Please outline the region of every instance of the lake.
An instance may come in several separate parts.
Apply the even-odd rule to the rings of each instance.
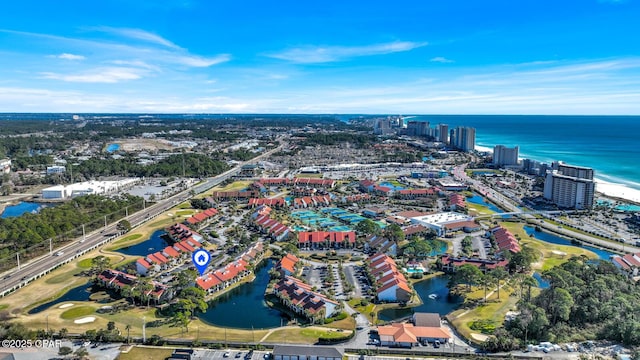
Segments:
[[[65,302],[72,301],[88,301],[91,294],[90,288],[94,284],[90,281],[87,283],[71,289],[64,294],[60,297],[54,300],[47,302],[36,307],[28,311],[28,314],[35,314],[43,311],[54,305]]]
[[[162,230],[156,230],[149,239],[137,244],[116,250],[116,251],[126,255],[137,256],[145,256],[149,254],[163,250],[169,244],[168,240],[166,236],[167,235],[166,231]]]
[[[577,246],[569,240],[550,233],[544,232],[536,231],[534,227],[528,226],[524,226],[523,228],[530,237],[533,234],[536,239],[555,244],[562,245],[566,245],[571,246],[580,247],[593,252],[596,253],[599,259],[606,260],[610,260],[611,256],[615,255],[614,253],[587,245],[581,246]]]
[[[269,270],[275,265],[272,260],[268,260],[267,264],[259,268],[254,281],[250,283],[245,283],[213,300],[209,302],[209,309],[205,312],[197,316],[204,322],[215,326],[247,329],[257,329],[278,327],[288,322],[289,318],[287,315],[277,310],[268,307],[264,299],[265,291],[269,282]]]
[[[0,218],[5,218],[18,217],[26,213],[35,213],[39,212],[43,208],[47,206],[47,205],[39,203],[31,202],[20,202],[19,204],[7,206],[4,210],[0,215]]]
[[[387,321],[409,317],[415,312],[428,312],[437,313],[443,316],[458,308],[463,303],[463,298],[459,296],[450,296],[448,286],[448,278],[445,274],[424,280],[414,284],[414,288],[422,300],[423,304],[413,308],[393,309],[385,309],[379,312],[378,317],[380,320]]]

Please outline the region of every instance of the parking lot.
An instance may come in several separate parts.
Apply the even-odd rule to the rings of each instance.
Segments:
[[[269,352],[265,351],[239,350],[235,350],[227,349],[225,350],[195,350],[193,355],[193,359],[212,360],[262,360],[266,359]]]

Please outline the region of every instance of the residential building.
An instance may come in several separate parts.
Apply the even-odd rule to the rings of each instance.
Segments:
[[[506,229],[500,226],[495,226],[497,227],[492,228],[487,231],[487,237],[493,236],[495,240],[497,246],[501,252],[509,251],[513,253],[521,252],[521,248],[518,241],[515,236]]]
[[[443,143],[445,144],[449,143],[449,129],[447,124],[439,124],[438,127],[438,141]]]
[[[118,271],[110,269],[106,269],[97,276],[96,282],[100,285],[110,289],[114,289],[121,292],[125,287],[135,288],[138,284],[137,277]],[[141,299],[148,298],[157,304],[171,300],[174,293],[168,286],[154,281],[151,281],[153,288],[147,291],[143,294],[140,295]]]
[[[561,162],[552,164],[552,170],[547,172],[544,187],[544,198],[551,201],[560,208],[570,208],[579,210],[592,208],[594,203],[595,187],[594,174],[593,169],[584,167],[568,165]]]
[[[315,231],[311,232],[298,232],[298,242],[299,248],[306,249],[328,249],[351,248],[355,247],[356,235],[354,231],[345,232],[325,231]]]
[[[394,302],[400,302],[407,303],[411,298],[413,292],[404,275],[398,269],[394,260],[385,254],[378,253],[372,256],[368,260],[368,269],[372,276],[376,279],[377,293],[377,297],[379,301]]]
[[[624,255],[625,256],[613,255],[611,259],[614,265],[620,269],[623,272],[629,276],[634,277],[640,275],[640,252],[638,253],[632,253]]]
[[[458,127],[451,130],[450,133],[450,145],[462,151],[467,152],[473,151],[475,148],[475,138],[476,132],[475,128],[469,127]]]
[[[518,166],[518,161],[519,147],[509,148],[505,146],[501,145],[495,145],[493,152],[493,164],[498,167],[509,166]]]
[[[320,293],[313,291],[311,285],[305,283],[291,276],[286,276],[274,285],[273,293],[281,300],[282,304],[286,306],[296,313],[304,316],[313,322],[333,316],[338,311],[340,307],[339,303],[331,299]]]
[[[296,271],[296,264],[300,261],[295,255],[291,254],[287,254],[276,264],[275,268],[281,273],[283,277],[286,276],[294,275]]]

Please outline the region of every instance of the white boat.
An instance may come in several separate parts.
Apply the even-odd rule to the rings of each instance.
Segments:
[[[435,299],[434,300],[438,298],[440,296],[434,293],[431,294],[427,296],[431,299]]]

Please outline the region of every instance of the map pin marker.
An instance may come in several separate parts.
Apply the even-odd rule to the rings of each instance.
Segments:
[[[192,253],[192,260],[194,265],[199,272],[201,277],[204,273],[208,265],[211,260],[211,256],[207,250],[203,249],[199,249]]]

